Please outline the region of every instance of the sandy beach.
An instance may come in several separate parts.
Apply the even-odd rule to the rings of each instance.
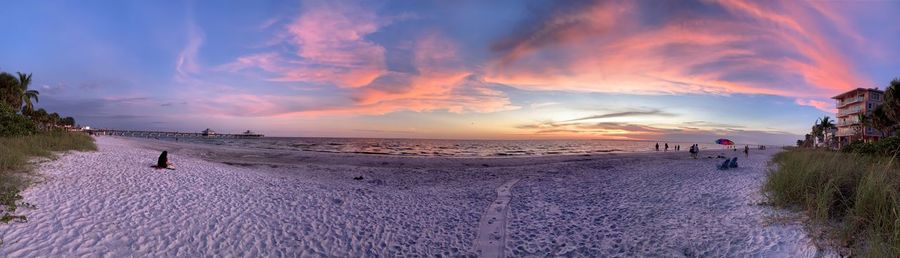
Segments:
[[[22,209],[29,222],[0,225],[0,257],[144,256],[206,257],[211,256],[335,256],[339,257],[404,256],[444,257],[449,256],[582,256],[747,257],[822,257],[798,223],[771,223],[776,218],[790,215],[765,205],[760,189],[771,155],[779,150],[752,151],[749,159],[738,152],[725,152],[730,156],[740,155],[740,168],[726,171],[715,170],[718,159],[690,159],[687,152],[496,158],[408,157],[251,149],[126,138],[97,137],[99,151],[70,153],[39,165],[40,182],[23,191],[24,201],[37,205],[37,209]],[[151,169],[160,150],[168,150],[177,170]],[[719,154],[708,150],[702,156]]]

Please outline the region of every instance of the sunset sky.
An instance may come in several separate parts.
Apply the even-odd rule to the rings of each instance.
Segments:
[[[33,88],[41,92],[39,106],[77,119],[80,124],[103,128],[199,131],[208,127],[221,132],[257,131],[272,136],[309,136],[498,139],[586,138],[591,139],[656,139],[676,141],[709,141],[726,136],[740,143],[790,143],[807,133],[818,116],[833,115],[831,96],[855,87],[882,87],[900,74],[900,1],[522,1],[47,1],[6,2],[0,12],[3,35],[0,39],[0,71],[34,73]]]

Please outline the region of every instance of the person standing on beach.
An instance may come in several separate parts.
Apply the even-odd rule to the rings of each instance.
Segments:
[[[659,146],[658,141],[655,146],[655,150],[658,151],[659,151]]]
[[[665,143],[664,147],[664,151],[668,151],[669,145],[668,147],[668,143]]]
[[[745,145],[744,152],[746,157],[748,158],[749,156],[749,146],[747,145]]]

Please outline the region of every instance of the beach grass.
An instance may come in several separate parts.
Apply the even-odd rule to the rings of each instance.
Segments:
[[[856,250],[866,256],[883,254],[900,253],[900,167],[894,157],[888,157],[824,151],[795,149],[779,153],[772,159],[775,165],[769,173],[764,189],[771,203],[776,206],[798,208],[804,210],[814,223],[820,225],[829,225],[830,230],[837,243]]]
[[[8,222],[12,220],[24,220],[25,217],[13,215],[19,205],[18,201],[22,198],[19,193],[27,184],[27,180],[23,175],[31,170],[29,160],[37,157],[54,158],[54,152],[74,150],[83,151],[91,151],[97,149],[92,137],[83,133],[49,132],[27,136],[0,137],[0,214],[0,222]]]

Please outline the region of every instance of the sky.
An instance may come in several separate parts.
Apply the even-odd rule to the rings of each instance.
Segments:
[[[483,1],[164,1],[67,1],[49,0],[6,3],[0,11],[4,37],[0,37],[0,71],[33,73],[32,87],[40,92],[38,107],[76,118],[79,124],[98,128],[197,131],[209,128],[222,132],[256,131],[270,136],[477,139],[601,139],[702,141],[729,138],[739,143],[791,144],[807,132],[818,117],[835,114],[833,96],[856,87],[884,87],[900,74],[900,19],[900,1],[550,1],[511,0]]]

